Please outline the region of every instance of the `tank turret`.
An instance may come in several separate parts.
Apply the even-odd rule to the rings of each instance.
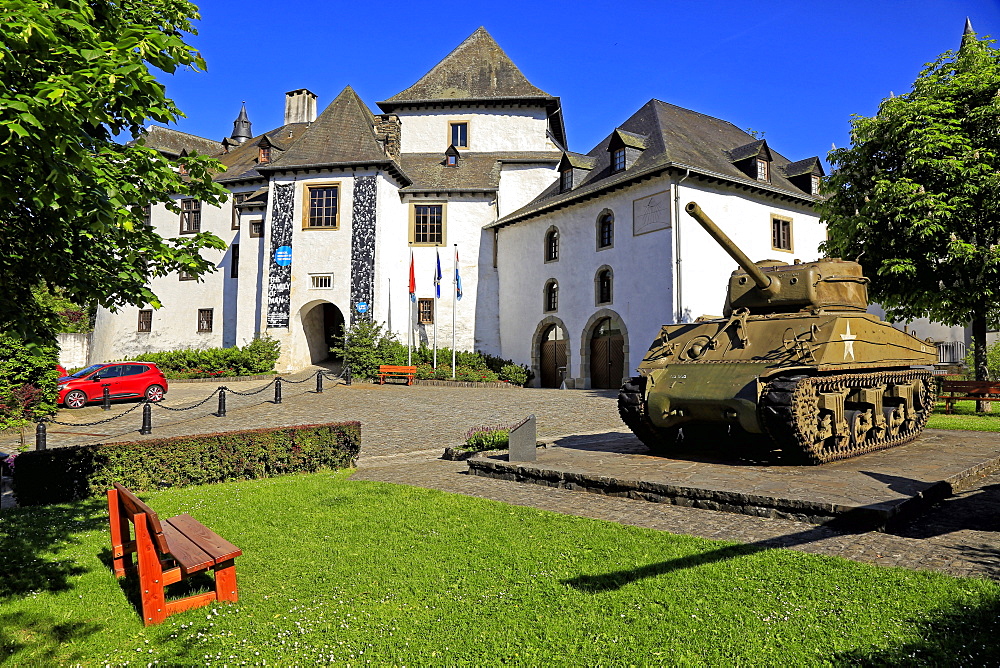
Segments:
[[[663,326],[638,368],[639,374],[624,385],[618,398],[621,418],[647,446],[662,453],[699,445],[691,434],[718,427],[731,434],[762,434],[787,455],[815,464],[907,443],[920,434],[935,403],[929,367],[938,360],[935,347],[867,313],[867,280],[859,263],[830,258],[792,264],[771,260],[753,263],[693,201],[684,207],[741,267],[730,276],[723,318]]]

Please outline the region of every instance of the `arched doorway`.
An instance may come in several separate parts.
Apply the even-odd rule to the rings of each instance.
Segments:
[[[345,326],[345,319],[340,309],[334,304],[327,302],[320,302],[307,311],[303,313],[302,320],[303,327],[309,349],[310,363],[315,364],[325,361],[334,356],[330,352],[332,347],[341,345]]]
[[[624,363],[625,355],[624,344],[623,325],[617,316],[608,316],[599,320],[593,327],[590,340],[590,361],[591,387],[597,389],[616,389],[620,387],[624,376]]]
[[[539,346],[540,387],[559,388],[567,373],[567,337],[564,329],[556,324],[552,324],[544,331]]]

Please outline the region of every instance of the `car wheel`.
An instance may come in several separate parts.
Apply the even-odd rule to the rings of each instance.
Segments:
[[[155,384],[147,387],[145,394],[146,399],[151,402],[158,402],[163,400],[164,396],[164,389],[161,385]]]
[[[83,408],[87,403],[87,397],[85,393],[79,390],[73,390],[66,394],[64,398],[64,404],[67,408],[74,409]]]

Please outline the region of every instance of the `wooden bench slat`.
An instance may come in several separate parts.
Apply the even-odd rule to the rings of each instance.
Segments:
[[[243,554],[240,549],[211,530],[187,514],[181,514],[168,520],[169,525],[180,532],[190,541],[206,553],[213,559],[215,563],[232,559]]]
[[[165,520],[164,525],[164,532],[169,548],[168,553],[180,566],[185,576],[208,568],[214,565],[215,559],[207,552],[191,540],[179,529],[175,527],[172,520]]]

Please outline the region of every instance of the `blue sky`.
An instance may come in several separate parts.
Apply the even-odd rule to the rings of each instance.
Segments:
[[[793,160],[816,155],[825,157],[832,144],[848,145],[851,114],[872,115],[889,92],[906,93],[924,65],[946,50],[957,48],[967,15],[980,35],[1000,35],[1000,3],[996,0],[946,0],[803,2],[651,2],[541,1],[332,3],[301,0],[203,0],[198,35],[190,41],[208,60],[208,73],[183,72],[160,78],[187,117],[174,126],[179,130],[219,140],[229,135],[243,99],[256,134],[283,124],[284,92],[306,87],[318,95],[321,110],[349,83],[371,107],[411,85],[479,26],[484,26],[534,85],[562,99],[570,150],[586,152],[650,99],[655,98],[764,132],[770,146]]]

